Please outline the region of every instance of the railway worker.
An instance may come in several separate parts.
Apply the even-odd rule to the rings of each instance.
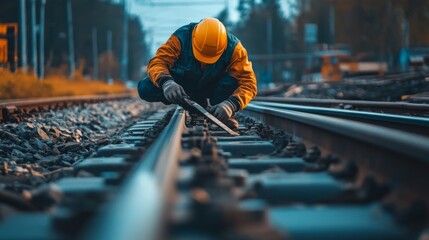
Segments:
[[[247,52],[238,39],[226,30],[224,26],[217,18],[206,18],[197,23],[191,23],[177,29],[163,45],[157,50],[156,54],[150,61],[148,67],[148,77],[140,81],[138,85],[138,91],[140,98],[150,102],[162,102],[166,104],[178,104],[187,107],[183,100],[186,96],[197,102],[208,109],[212,114],[231,128],[237,128],[238,124],[234,118],[235,112],[244,109],[257,93],[256,79],[251,63],[248,59]],[[207,99],[209,99],[212,107],[208,106]]]

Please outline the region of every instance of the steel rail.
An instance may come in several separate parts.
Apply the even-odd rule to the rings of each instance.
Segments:
[[[56,106],[57,107],[64,107],[81,104],[88,103],[105,102],[103,101],[119,100],[128,99],[133,97],[132,94],[119,94],[115,95],[102,95],[80,96],[61,97],[45,98],[26,99],[6,100],[0,101],[0,121],[5,120],[13,113],[19,110],[22,112],[28,112],[32,110],[38,110],[48,107]]]
[[[88,230],[88,234],[83,239],[99,239],[108,240],[127,239],[131,240],[136,239],[157,239],[162,238],[164,218],[169,201],[174,191],[175,173],[178,167],[178,162],[181,151],[181,135],[184,128],[185,115],[183,109],[178,107],[170,120],[170,122],[158,138],[151,146],[123,183],[123,187],[118,193],[115,198],[95,220]]]
[[[387,128],[364,123],[307,113],[261,106],[252,103],[241,113],[254,118],[274,127],[282,129],[297,136],[302,139],[307,146],[318,146],[324,154],[334,154],[344,160],[356,163],[360,169],[358,178],[362,178],[368,173],[377,173],[377,177],[381,180],[390,179],[396,184],[405,192],[411,186],[424,195],[429,195],[425,189],[427,188],[426,184],[429,179],[429,138]]]
[[[344,83],[353,83],[359,85],[368,85],[379,84],[382,82],[402,81],[406,81],[420,79],[424,80],[427,76],[428,75],[418,72],[408,72],[404,73],[400,73],[381,76],[376,75],[372,76],[368,76],[356,77],[346,78],[344,79]]]
[[[429,114],[429,104],[420,104],[397,102],[368,101],[352,100],[323,99],[299,98],[270,97],[256,97],[253,101],[259,101],[281,103],[303,105],[308,106],[331,107],[338,107],[346,105],[350,105],[356,108],[366,110],[366,109],[385,112],[388,113],[405,114],[403,113],[414,114]]]
[[[371,112],[367,112],[351,110],[338,109],[318,107],[308,106],[302,106],[290,104],[277,103],[257,101],[256,100],[255,104],[262,106],[304,112],[336,117],[344,119],[354,120],[395,129],[403,131],[415,133],[421,135],[429,136],[429,118],[405,116],[401,115],[388,114]]]
[[[429,96],[420,96],[416,95],[418,96],[409,96],[405,99],[407,100],[415,103],[422,103],[427,104],[429,101]]]

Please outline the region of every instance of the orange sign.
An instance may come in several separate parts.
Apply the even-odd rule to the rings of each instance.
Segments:
[[[0,34],[6,34],[7,32],[7,28],[10,27],[14,28],[14,33],[17,34],[18,28],[18,24],[16,23],[1,23],[0,26]]]
[[[7,58],[8,52],[8,39],[4,38],[6,36],[8,28],[13,28],[13,35],[14,33],[16,37],[15,39],[15,43],[17,42],[17,38],[18,24],[16,23],[3,23],[1,24],[0,25],[0,66],[8,63],[8,56]],[[15,48],[15,61],[16,62],[18,58],[17,53],[17,48]]]
[[[7,62],[7,40],[5,39],[0,39],[0,64],[3,64]]]

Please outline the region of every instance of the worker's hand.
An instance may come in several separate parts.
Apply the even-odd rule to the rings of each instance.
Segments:
[[[224,122],[231,118],[233,114],[236,110],[236,108],[234,105],[234,104],[227,100],[224,100],[224,101],[212,107],[209,111],[212,112],[213,115],[221,121]]]
[[[183,103],[183,99],[188,96],[187,95],[182,87],[174,81],[172,80],[167,80],[162,86],[163,92],[166,99],[170,102],[174,104]]]

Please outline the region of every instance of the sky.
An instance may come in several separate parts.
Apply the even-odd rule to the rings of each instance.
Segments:
[[[229,10],[229,19],[234,22],[239,20],[239,14],[237,10],[238,0],[128,0],[128,8],[131,14],[139,16],[142,20],[143,26],[147,33],[147,37],[146,41],[150,46],[152,54],[154,54],[159,46],[165,42],[176,29],[191,22],[196,22],[206,17],[215,17],[227,6]],[[287,16],[289,7],[286,0],[281,0],[282,10]]]

